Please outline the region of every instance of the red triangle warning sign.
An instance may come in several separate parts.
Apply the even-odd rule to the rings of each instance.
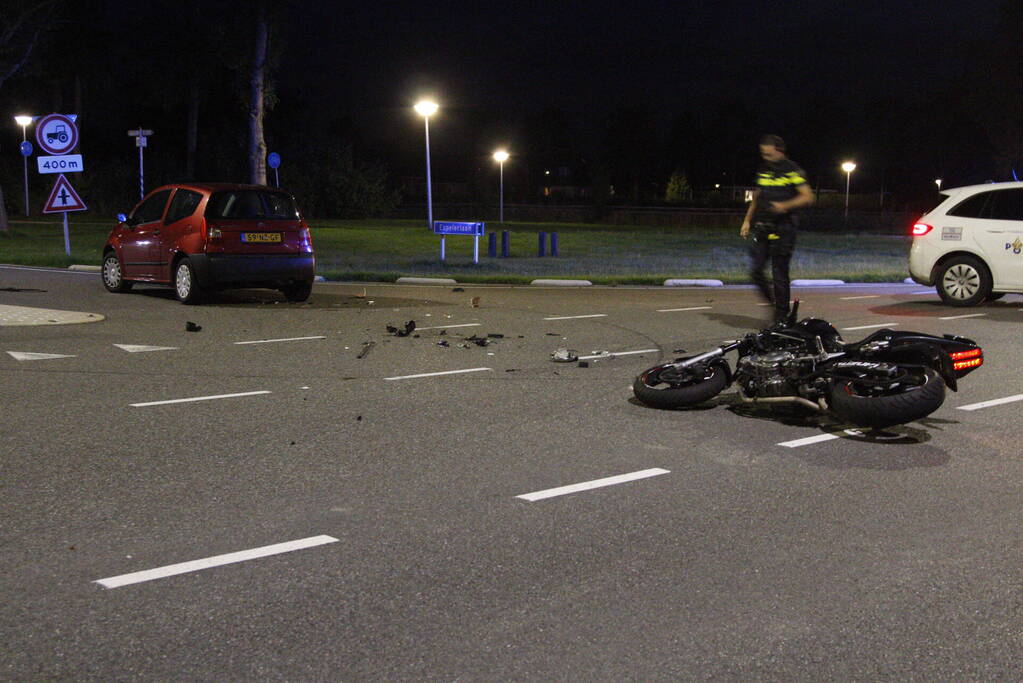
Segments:
[[[60,174],[50,195],[43,209],[43,213],[54,213],[87,210],[87,207],[64,175]]]

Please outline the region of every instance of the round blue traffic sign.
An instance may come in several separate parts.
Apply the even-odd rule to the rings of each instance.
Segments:
[[[275,152],[270,152],[267,158],[267,163],[270,168],[275,169],[279,168],[281,164],[281,158],[279,154]]]
[[[20,145],[20,152],[22,156],[27,157],[31,156],[33,152],[33,147],[30,141],[23,141]]]

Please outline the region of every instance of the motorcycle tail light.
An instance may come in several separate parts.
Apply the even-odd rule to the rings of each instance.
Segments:
[[[963,351],[955,352],[951,353],[950,356],[953,362],[953,369],[957,371],[975,368],[981,366],[983,363],[982,349],[976,348]]]
[[[915,223],[910,231],[913,236],[923,236],[929,233],[934,227],[930,225],[925,223]]]

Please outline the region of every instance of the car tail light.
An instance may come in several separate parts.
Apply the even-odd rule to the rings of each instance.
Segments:
[[[983,358],[982,349],[975,348],[964,351],[954,352],[950,354],[953,364],[953,369],[957,371],[979,367],[983,364]]]
[[[911,232],[912,236],[922,236],[928,234],[934,227],[930,225],[925,223],[920,223],[918,222],[913,225]]]

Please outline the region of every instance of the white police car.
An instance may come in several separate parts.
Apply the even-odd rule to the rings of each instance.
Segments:
[[[910,274],[915,281],[926,286],[935,286],[942,301],[953,306],[970,306],[999,297],[1008,292],[1023,293],[1023,182],[1007,182],[946,189],[940,193],[946,197],[937,207],[920,218],[912,229],[913,241],[909,258]]]

